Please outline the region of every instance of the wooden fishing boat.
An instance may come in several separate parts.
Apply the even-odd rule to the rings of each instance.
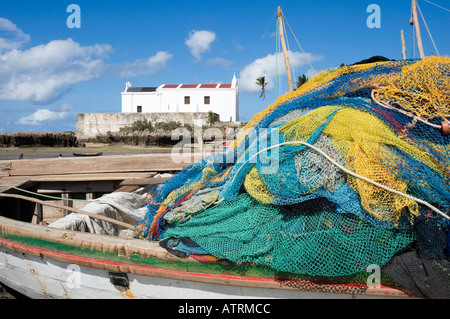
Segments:
[[[335,285],[331,286],[310,284],[309,289],[303,290],[295,287],[289,279],[279,278],[265,268],[256,266],[246,268],[244,274],[240,265],[202,262],[192,257],[180,258],[169,253],[156,242],[53,228],[15,220],[10,218],[0,217],[0,282],[18,292],[31,298],[95,298],[99,299],[128,298],[203,299],[214,298],[342,298],[407,297],[404,293],[398,290],[386,287],[372,287],[361,293],[357,293],[349,287]]]
[[[103,154],[103,152],[91,153],[86,153],[74,152],[73,155],[79,157],[89,157],[102,156]]]
[[[86,184],[84,192],[95,191],[94,177],[104,179],[117,179],[119,175],[125,178],[115,190],[105,196],[89,200],[85,206],[79,207],[66,206],[32,197],[20,195],[15,189],[0,188],[0,198],[2,205],[0,212],[0,283],[30,298],[94,298],[101,299],[124,298],[163,298],[167,299],[222,298],[341,298],[408,297],[402,291],[386,287],[358,287],[332,284],[322,285],[306,282],[301,283],[263,266],[235,264],[228,262],[202,259],[192,255],[185,258],[174,256],[156,242],[121,236],[131,232],[138,217],[123,215],[124,205],[134,205],[132,210],[145,206],[146,193],[152,185],[163,182],[165,178],[156,178],[155,172],[175,172],[188,165],[190,161],[180,164],[170,163],[170,154],[153,154],[142,156],[107,156],[100,159],[73,158],[12,161],[1,165],[5,168],[0,176],[0,184],[16,184],[22,187],[34,184],[33,190],[48,194],[48,190],[64,192],[79,191],[82,179]],[[53,206],[71,213],[47,224],[42,215],[42,206]],[[114,229],[114,232],[96,232],[76,226],[81,219],[90,224],[90,228]],[[116,208],[105,211],[104,203],[110,203],[109,208]],[[152,173],[145,172],[142,167],[147,167]]]

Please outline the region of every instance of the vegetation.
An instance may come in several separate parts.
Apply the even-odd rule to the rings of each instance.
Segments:
[[[142,131],[155,132],[161,130],[166,132],[170,132],[178,128],[183,127],[189,130],[189,131],[193,131],[193,126],[188,124],[183,124],[179,122],[174,121],[164,122],[158,122],[153,126],[151,122],[146,119],[142,119],[144,120],[139,120],[135,121],[132,125],[121,129],[121,131],[144,132]]]
[[[302,76],[298,76],[297,81],[295,84],[296,84],[296,89],[297,89],[307,82],[308,80],[308,79],[305,74],[302,74]]]
[[[261,86],[261,91],[260,98],[263,98],[264,101],[266,98],[265,93],[265,89],[268,83],[265,82],[265,76],[262,76],[257,78],[256,83],[259,86]]]

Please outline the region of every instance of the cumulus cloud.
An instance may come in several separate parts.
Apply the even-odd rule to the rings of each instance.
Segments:
[[[230,69],[234,62],[223,58],[221,58],[217,57],[219,58],[214,58],[210,59],[207,61],[207,65],[212,66],[218,66],[224,69]]]
[[[0,55],[0,100],[29,100],[43,104],[49,103],[55,100],[63,90],[67,90],[70,86],[99,77],[103,69],[103,62],[101,58],[111,51],[111,47],[107,45],[82,46],[71,39],[65,40],[56,40],[44,45],[40,45],[27,50],[12,50]]]
[[[278,72],[282,74],[286,75],[286,70],[284,64],[284,60],[282,52],[275,54],[270,54],[263,58],[257,59],[245,67],[239,74],[239,89],[243,92],[257,92],[262,89],[256,84],[256,79],[261,76],[265,76],[266,80],[268,84],[266,88],[268,92],[273,89],[275,85],[275,79],[277,75],[277,67],[276,63],[278,60]],[[311,62],[322,60],[321,56],[308,53],[303,54],[299,52],[295,52],[289,51],[288,54],[291,66],[294,70],[299,68],[308,64],[308,60]]]
[[[111,65],[110,69],[124,77],[148,76],[149,75],[155,74],[160,70],[166,67],[167,62],[174,56],[171,53],[163,51],[160,51],[155,54],[147,59],[141,59],[131,62],[126,62],[121,64]]]
[[[202,58],[202,54],[210,50],[212,43],[216,40],[216,35],[214,32],[205,30],[199,31],[192,30],[189,34],[189,36],[186,40],[185,43],[188,47],[191,54],[192,54],[196,61],[200,61]]]
[[[65,118],[70,115],[73,108],[71,104],[65,103],[60,106],[59,110],[54,111],[47,109],[39,109],[32,114],[28,116],[20,118],[17,123],[24,125],[38,125],[44,122],[55,120],[60,120]]]
[[[174,56],[170,53],[161,51],[146,59],[141,59],[129,62],[109,64],[104,61],[113,50],[109,44],[97,44],[89,46],[83,46],[71,39],[63,40],[55,40],[48,43],[32,47],[28,49],[19,49],[23,44],[29,40],[29,36],[25,34],[10,21],[0,17],[0,30],[11,32],[16,35],[13,40],[2,38],[0,32],[0,100],[31,101],[37,104],[49,104],[60,98],[63,94],[70,90],[72,86],[79,83],[86,82],[104,75],[110,75],[130,78],[138,76],[154,74],[166,67],[166,63]]]
[[[30,35],[26,34],[12,22],[10,20],[0,17],[0,50],[8,50],[20,48],[24,44],[30,41]]]

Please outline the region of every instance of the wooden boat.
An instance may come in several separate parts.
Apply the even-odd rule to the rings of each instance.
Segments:
[[[224,298],[342,298],[407,297],[402,291],[386,287],[356,288],[343,285],[320,285],[304,282],[300,286],[291,278],[285,278],[267,267],[218,262],[206,262],[192,256],[181,258],[174,256],[156,242],[122,237],[119,231],[130,232],[134,224],[114,212],[103,214],[89,209],[88,205],[107,201],[118,195],[145,199],[144,195],[152,183],[164,182],[164,178],[156,178],[155,172],[177,171],[190,163],[177,164],[169,163],[170,154],[152,154],[139,156],[110,156],[99,159],[81,158],[26,160],[4,163],[0,184],[28,185],[38,183],[34,188],[53,189],[58,185],[66,192],[71,190],[70,181],[74,181],[73,188],[76,192],[81,188],[80,179],[90,179],[86,184],[86,191],[92,191],[94,176],[105,179],[112,173],[115,180],[120,173],[127,178],[116,191],[96,199],[91,199],[88,204],[80,208],[62,205],[58,208],[74,212],[48,225],[35,215],[43,210],[38,205],[56,205],[49,202],[23,196],[9,190],[0,189],[0,198],[2,205],[0,212],[0,283],[30,298],[93,298],[102,299],[125,298],[163,298],[167,299]],[[117,234],[88,233],[85,229],[58,228],[54,224],[71,218],[75,219],[83,215],[95,227],[102,224],[105,228],[117,225]],[[118,200],[123,206],[126,202],[133,203],[137,207],[145,205],[137,200]],[[153,176],[149,182],[143,167],[149,167]],[[3,203],[5,197],[12,197],[12,203]],[[30,202],[36,206],[30,208]]]
[[[295,287],[289,279],[278,278],[265,268],[256,266],[250,267],[243,273],[242,268],[237,265],[216,263],[205,263],[191,257],[179,258],[169,253],[156,242],[53,228],[46,226],[33,224],[0,216],[0,282],[18,292],[31,298],[93,298],[102,299],[125,298],[203,299],[214,298],[343,298],[406,297],[404,292],[386,287],[373,287],[361,293],[356,293],[344,286],[328,288],[324,285],[319,286],[311,283],[309,289],[303,290]],[[342,291],[334,294],[330,291]]]
[[[84,153],[74,152],[73,155],[79,157],[87,157],[102,156],[103,154],[103,152],[93,153]]]

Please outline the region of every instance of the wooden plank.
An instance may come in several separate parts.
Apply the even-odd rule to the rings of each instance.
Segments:
[[[26,176],[49,175],[100,173],[125,172],[176,172],[193,163],[196,157],[189,155],[181,155],[174,160],[170,154],[148,154],[144,155],[120,156],[107,156],[95,158],[63,158],[41,159],[14,161],[11,162],[10,176]]]
[[[65,182],[46,182],[38,185],[37,193],[43,194],[62,193],[60,192],[68,193],[108,193],[112,192],[119,187],[119,181],[91,181],[85,182],[83,181],[69,182],[63,181]]]
[[[127,179],[120,183],[120,186],[141,186],[156,185],[164,182],[170,179],[171,178],[139,178],[141,179],[136,178],[134,179]]]
[[[0,185],[4,185],[5,186],[0,186],[0,193],[13,192],[11,191],[18,192],[12,187],[17,187],[19,188],[26,189],[34,185],[34,183],[30,181],[28,177],[24,177],[21,176],[17,177],[1,177],[0,180]]]
[[[42,222],[43,220],[43,206],[40,204],[36,203],[35,210],[32,219],[32,224],[38,224]]]
[[[52,175],[47,175],[31,176],[29,181],[38,183],[41,182],[78,182],[101,181],[121,181],[132,178],[150,178],[157,174],[154,172],[137,172],[119,173],[115,172],[113,173],[105,173],[97,174],[99,173],[83,174],[74,174]]]
[[[135,191],[141,187],[138,186],[123,186],[121,187],[113,192],[113,193],[124,192],[130,193]]]

